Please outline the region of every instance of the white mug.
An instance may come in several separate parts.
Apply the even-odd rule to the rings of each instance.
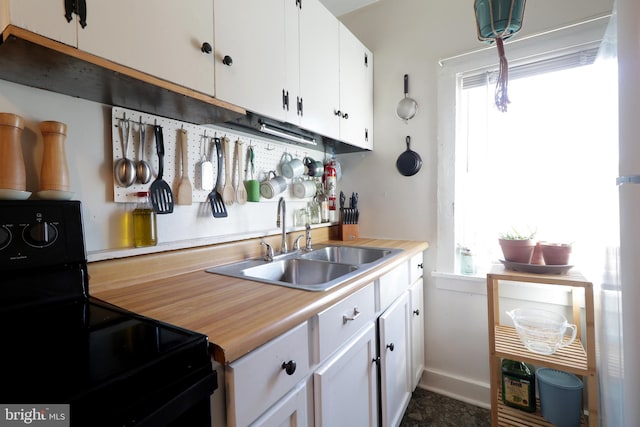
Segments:
[[[267,176],[266,180],[260,183],[260,193],[264,198],[270,199],[277,195],[281,193],[285,190],[287,185],[285,179],[280,176],[276,176],[275,171],[270,171]],[[273,178],[269,179],[269,175],[273,174]]]
[[[301,180],[293,183],[293,193],[295,197],[300,198],[306,198],[314,196],[316,192],[316,186],[314,182],[306,180]]]
[[[297,158],[293,158],[291,154],[285,152],[282,157],[281,168],[282,175],[286,178],[291,179],[300,176],[304,173],[305,169],[303,162]]]

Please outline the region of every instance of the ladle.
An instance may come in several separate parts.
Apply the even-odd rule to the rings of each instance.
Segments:
[[[114,177],[119,186],[124,187],[129,187],[135,182],[136,176],[136,167],[133,161],[126,157],[128,149],[129,129],[129,122],[125,119],[121,119],[120,122],[123,150],[123,157],[116,161],[114,169]]]
[[[143,184],[146,184],[150,181],[152,173],[150,164],[144,160],[144,156],[146,137],[146,125],[142,123],[142,120],[140,119],[139,127],[140,139],[140,147],[141,155],[136,167],[136,175],[137,181]]]

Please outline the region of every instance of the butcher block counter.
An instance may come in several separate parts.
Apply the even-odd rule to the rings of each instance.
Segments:
[[[261,255],[259,240],[238,241],[220,245],[89,263],[90,295],[137,313],[207,335],[214,359],[223,364],[230,363],[292,328],[361,288],[428,247],[427,242],[372,239],[363,238],[348,242],[329,240],[328,232],[314,230],[314,239],[325,237],[324,241],[314,240],[314,245],[333,244],[404,249],[400,253],[365,273],[325,292],[312,292],[229,277],[205,272],[206,268]],[[265,240],[279,248],[279,236],[273,236]]]

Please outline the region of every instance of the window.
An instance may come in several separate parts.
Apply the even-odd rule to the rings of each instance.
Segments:
[[[440,83],[441,94],[446,92],[455,102],[445,108],[440,124],[449,119],[454,125],[442,133],[443,159],[451,164],[451,171],[441,170],[439,192],[445,204],[439,217],[444,233],[438,239],[439,247],[447,252],[438,255],[438,268],[452,272],[459,271],[457,253],[460,247],[469,247],[474,254],[479,273],[483,273],[502,256],[497,240],[499,233],[511,231],[512,227],[523,233],[537,230],[537,240],[574,243],[573,262],[583,264],[594,255],[600,263],[603,253],[589,254],[590,248],[602,248],[613,237],[607,235],[618,228],[610,221],[617,221],[617,203],[614,190],[617,166],[616,103],[616,93],[602,76],[602,68],[594,62],[598,44],[594,40],[566,47],[552,46],[563,42],[551,39],[538,48],[533,43],[520,49],[510,61],[509,96],[511,102],[506,113],[499,112],[494,105],[495,77],[497,73],[497,53],[493,65],[477,67],[472,56],[457,59],[455,71],[449,69]]]

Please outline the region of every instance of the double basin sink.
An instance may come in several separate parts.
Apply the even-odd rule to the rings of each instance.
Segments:
[[[207,269],[207,272],[266,283],[310,291],[325,291],[367,271],[391,257],[402,251],[402,249],[393,249],[351,246],[327,245],[307,252],[303,251],[296,251],[274,257],[273,261],[267,261],[261,258],[255,258]]]

